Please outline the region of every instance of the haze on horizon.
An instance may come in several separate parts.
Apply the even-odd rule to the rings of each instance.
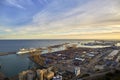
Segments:
[[[0,39],[120,39],[120,0],[0,0]]]

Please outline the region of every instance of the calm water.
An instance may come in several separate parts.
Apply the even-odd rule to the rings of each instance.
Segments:
[[[44,47],[52,45],[61,44],[67,42],[75,42],[80,40],[0,40],[0,52],[7,52],[16,51],[20,49],[21,48],[33,48]],[[29,67],[30,66],[32,67],[34,65],[28,58],[27,59],[28,55],[21,55],[11,54],[13,55],[0,56],[0,63],[2,66],[0,70],[2,72],[7,76],[9,76],[7,77],[13,76],[24,70],[27,70]]]

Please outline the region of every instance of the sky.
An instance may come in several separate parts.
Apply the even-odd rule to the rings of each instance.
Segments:
[[[0,39],[120,39],[120,0],[0,0]]]

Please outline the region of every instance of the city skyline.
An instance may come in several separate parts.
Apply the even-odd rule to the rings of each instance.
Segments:
[[[0,16],[0,39],[120,39],[120,0],[72,0],[1,0],[0,3],[0,11],[1,9]]]

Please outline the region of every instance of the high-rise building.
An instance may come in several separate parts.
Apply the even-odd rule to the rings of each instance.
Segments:
[[[51,80],[54,76],[54,72],[51,71],[51,68],[47,68],[49,69],[39,69],[35,71],[30,70],[24,71],[20,73],[19,74],[19,80]]]

